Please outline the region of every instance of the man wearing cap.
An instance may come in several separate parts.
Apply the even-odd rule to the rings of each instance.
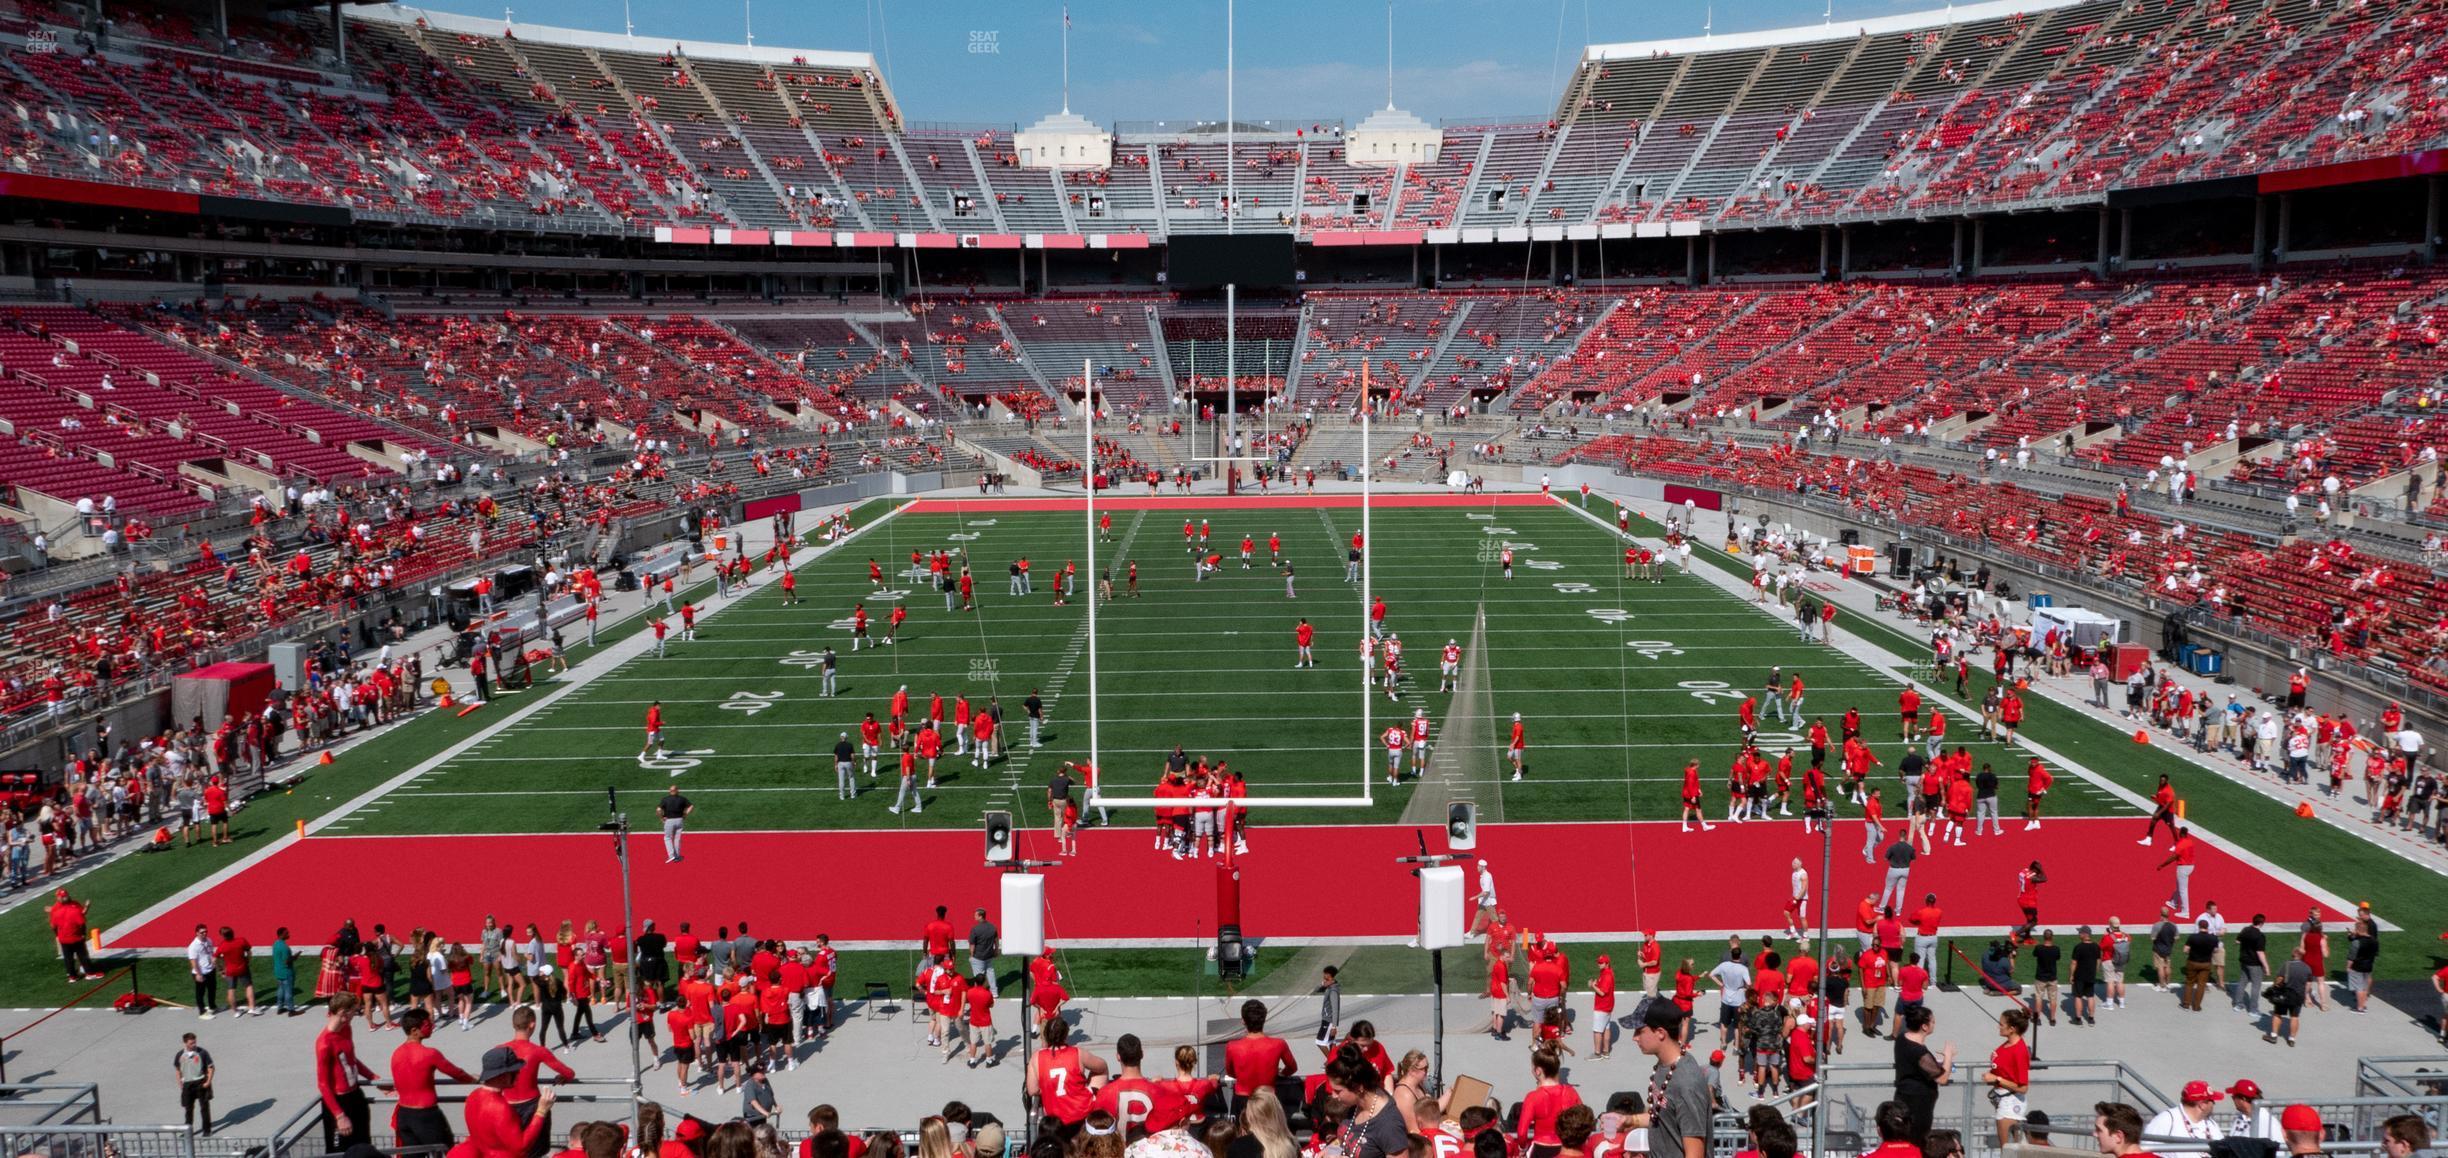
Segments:
[[[2225,1126],[2226,1136],[2233,1138],[2257,1138],[2275,1143],[2284,1141],[2276,1115],[2258,1105],[2263,1096],[2258,1084],[2250,1079],[2238,1079],[2226,1091],[2231,1101],[2232,1111]]]
[[[1477,906],[1467,936],[1478,936],[1488,931],[1493,923],[1499,920],[1497,893],[1489,862],[1483,858],[1477,862],[1478,885],[1476,902]]]
[[[1712,1124],[1711,1076],[1682,1046],[1687,1015],[1674,1001],[1651,1002],[1634,1034],[1635,1047],[1656,1061],[1646,1093],[1647,1113],[1630,1115],[1628,1124],[1646,1131],[1649,1158],[1707,1158]]]
[[[2322,1144],[2324,1140],[2322,1119],[2316,1108],[2303,1104],[2295,1104],[2286,1107],[2281,1113],[2279,1121],[2287,1154],[2292,1155],[2319,1155],[2325,1153]]]
[[[2215,1107],[2224,1095],[2204,1081],[2196,1080],[2187,1083],[2180,1092],[2179,1104],[2161,1111],[2144,1124],[2143,1132],[2151,1153],[2162,1158],[2174,1158],[2185,1155],[2208,1156],[2210,1144],[2226,1136],[2225,1127],[2215,1118]],[[2201,1145],[2193,1146],[2161,1141],[2176,1138],[2197,1139]]]
[[[56,943],[70,983],[99,977],[93,966],[88,947],[87,907],[85,903],[72,898],[65,888],[55,890],[55,902],[49,907],[47,919],[54,932]]]
[[[487,1051],[478,1078],[480,1085],[469,1093],[465,1107],[465,1122],[475,1158],[524,1158],[549,1144],[549,1109],[554,1095],[548,1090],[539,1092],[537,1112],[522,1119],[510,1103],[506,1092],[526,1069],[526,1062],[506,1044]],[[683,1119],[680,1138],[685,1141],[690,1120]]]

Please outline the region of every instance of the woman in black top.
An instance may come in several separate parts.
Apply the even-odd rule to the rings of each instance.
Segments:
[[[1940,1087],[1949,1083],[1955,1048],[1950,1044],[1935,1055],[1925,1044],[1935,1025],[1934,1013],[1924,1004],[1903,1009],[1900,1028],[1904,1031],[1894,1040],[1896,1098],[1909,1112],[1912,1125],[1910,1139],[1916,1143],[1924,1142],[1929,1134]]]

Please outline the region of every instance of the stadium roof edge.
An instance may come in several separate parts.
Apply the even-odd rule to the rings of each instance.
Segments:
[[[1584,63],[1646,58],[1659,54],[1678,55],[1847,40],[1863,35],[1881,35],[1936,28],[2076,6],[2087,0],[1987,0],[1983,2],[1852,21],[1672,39],[1587,46],[1583,58]]]
[[[544,25],[512,22],[506,26],[520,38],[591,48],[628,52],[661,53],[677,46],[686,57],[778,65],[802,64],[807,67],[862,70],[881,75],[870,53],[776,47],[624,35]],[[506,25],[502,20],[442,12],[393,3],[378,3],[354,11],[357,16],[398,24],[412,24],[420,20],[432,29],[490,37],[502,35]]]

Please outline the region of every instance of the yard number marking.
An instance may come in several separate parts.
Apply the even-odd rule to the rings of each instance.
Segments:
[[[730,699],[719,705],[720,709],[739,711],[751,717],[763,711],[785,696],[785,692],[775,691],[762,693],[751,691],[739,691],[733,693]]]

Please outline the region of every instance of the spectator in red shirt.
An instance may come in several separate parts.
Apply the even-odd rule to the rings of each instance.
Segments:
[[[433,1024],[432,1015],[420,1008],[412,1008],[402,1013],[396,1022],[408,1039],[395,1050],[390,1060],[391,1078],[398,1097],[393,1127],[400,1147],[451,1147],[457,1140],[447,1119],[439,1107],[436,1073],[467,1084],[477,1080],[427,1043]]]
[[[544,1138],[551,1138],[549,1100],[542,1097],[536,1074],[542,1069],[549,1066],[563,1082],[576,1078],[574,1070],[554,1056],[550,1049],[532,1040],[537,1014],[533,1007],[520,1007],[512,1012],[513,1038],[498,1048],[512,1050],[522,1063],[515,1082],[502,1088],[510,1109],[523,1126],[532,1121],[543,1121]],[[486,1070],[490,1073],[492,1053],[488,1053]]]
[[[358,1058],[353,1044],[352,1021],[359,1004],[355,994],[343,991],[330,996],[325,1025],[315,1043],[316,1085],[323,1109],[322,1128],[327,1154],[369,1140],[370,1106],[360,1083],[374,1079],[377,1075]]]
[[[1225,1045],[1226,1073],[1234,1085],[1232,1110],[1237,1115],[1253,1093],[1260,1088],[1273,1088],[1279,1079],[1296,1077],[1300,1071],[1287,1043],[1264,1032],[1267,1010],[1263,1002],[1251,1000],[1244,1003],[1241,1013],[1246,1035]]]
[[[935,909],[934,918],[922,928],[922,945],[928,958],[948,957],[951,950],[953,930],[947,919],[948,907],[939,905]]]
[[[471,1091],[464,1110],[471,1158],[527,1158],[546,1146],[550,1137],[550,1108],[553,1096],[549,1091],[539,1091],[530,1111],[522,1114],[508,1091],[517,1083],[525,1080],[530,1066],[510,1044],[488,1050],[479,1077],[480,1087]]]
[[[48,917],[70,983],[100,977],[91,960],[88,947],[87,903],[72,899],[65,888],[56,890],[54,903],[48,909]]]
[[[1556,1132],[1557,1117],[1567,1108],[1582,1104],[1577,1090],[1560,1080],[1560,1059],[1553,1050],[1541,1049],[1531,1053],[1530,1064],[1535,1086],[1521,1099],[1518,1124],[1513,1141],[1517,1147],[1527,1147],[1528,1158],[1554,1158],[1562,1150],[1562,1143]]]
[[[219,931],[219,941],[215,949],[226,982],[227,1006],[239,1016],[259,1015],[251,975],[251,943],[236,935],[230,926],[222,926]],[[244,1000],[244,1011],[238,1009],[242,995]]]

